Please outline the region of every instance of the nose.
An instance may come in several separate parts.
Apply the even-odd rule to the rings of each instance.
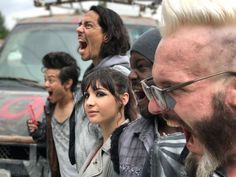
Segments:
[[[83,25],[79,25],[76,29],[76,32],[81,33],[85,30],[84,29]]]
[[[49,81],[44,81],[44,87],[47,88],[49,87]]]
[[[149,112],[155,115],[160,114],[162,111],[161,107],[159,105],[155,100],[156,99],[152,98],[149,100],[148,107]]]
[[[129,80],[133,80],[138,78],[138,76],[136,72],[134,71],[136,70],[131,70],[130,74],[128,76]]]
[[[85,105],[88,106],[93,106],[94,104],[94,100],[93,96],[90,95],[89,97],[85,99]]]

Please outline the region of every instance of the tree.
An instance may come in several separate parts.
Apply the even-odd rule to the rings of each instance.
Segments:
[[[4,39],[7,35],[9,33],[8,29],[4,26],[4,21],[5,21],[4,17],[0,11],[0,39]]]

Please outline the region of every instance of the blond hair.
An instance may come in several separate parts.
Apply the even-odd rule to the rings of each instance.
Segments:
[[[174,32],[181,26],[186,25],[207,25],[216,26],[230,24],[236,24],[236,0],[162,0],[162,13],[161,26],[160,30],[163,37]]]

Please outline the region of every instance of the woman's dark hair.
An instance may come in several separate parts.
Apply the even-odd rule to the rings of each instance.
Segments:
[[[65,52],[50,52],[43,57],[42,61],[43,67],[43,69],[59,69],[60,71],[59,77],[61,81],[62,85],[63,84],[70,79],[72,79],[73,83],[71,88],[71,92],[72,91],[76,90],[78,82],[78,78],[80,74],[80,69],[77,65],[77,63],[75,59],[72,56]]]
[[[131,120],[133,120],[137,118],[137,111],[136,102],[131,86],[130,81],[129,81],[127,76],[116,70],[111,68],[103,68],[95,70],[87,75],[83,80],[81,84],[81,89],[83,94],[87,91],[90,86],[93,90],[97,90],[97,82],[98,82],[113,95],[118,103],[120,103],[121,102],[120,95],[125,93],[126,91],[129,95],[129,100],[124,109],[125,118],[127,118]]]
[[[104,58],[108,56],[121,55],[125,55],[130,48],[129,36],[126,28],[121,18],[117,13],[110,9],[102,7],[103,6],[91,6],[90,10],[91,10],[98,14],[99,16],[98,22],[102,29],[104,34],[107,35],[108,40],[102,44],[100,52],[100,57]]]

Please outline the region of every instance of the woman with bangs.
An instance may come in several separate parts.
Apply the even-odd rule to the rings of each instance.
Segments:
[[[110,157],[110,138],[115,129],[127,123],[131,120],[137,117],[136,106],[135,99],[130,85],[128,79],[125,75],[120,72],[113,69],[104,68],[102,69],[93,71],[86,76],[83,80],[81,85],[81,89],[83,94],[83,103],[85,112],[90,122],[90,123],[99,125],[102,134],[102,138],[98,142],[95,147],[90,153],[82,167],[79,174],[79,177],[112,177],[117,175],[114,171],[112,163]]]

